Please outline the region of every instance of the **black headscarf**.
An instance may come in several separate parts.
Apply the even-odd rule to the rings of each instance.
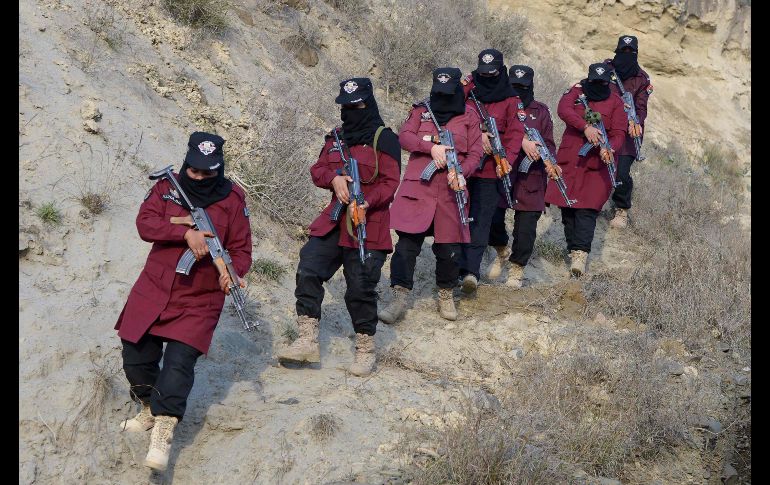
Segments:
[[[638,53],[634,52],[617,52],[613,59],[612,64],[622,81],[635,76],[638,74],[640,68],[638,62]]]
[[[520,98],[525,108],[529,106],[534,99],[533,86],[516,85],[512,85],[512,88],[516,96]]]
[[[507,67],[502,65],[497,76],[490,77],[486,77],[479,75],[477,70],[472,71],[473,80],[475,85],[474,92],[477,98],[480,102],[489,103],[501,101],[510,97],[515,96],[514,90],[511,88],[508,73]]]
[[[224,199],[229,195],[232,189],[232,182],[224,176],[224,162],[218,167],[217,176],[201,180],[195,180],[189,177],[187,173],[187,168],[191,166],[184,162],[180,174],[179,181],[180,185],[194,206],[200,208],[204,208],[214,203]],[[183,205],[187,208],[184,199],[180,197]]]
[[[346,145],[350,146],[367,144],[371,145],[377,128],[385,124],[380,115],[378,107],[374,96],[371,96],[364,101],[366,107],[362,108],[349,108],[343,105],[341,109],[342,131],[342,136]]]
[[[458,115],[465,113],[465,95],[461,84],[458,84],[454,94],[449,95],[447,94],[430,92],[430,107],[439,124],[443,126],[452,118]]]
[[[602,101],[608,98],[611,92],[609,84],[604,85],[600,82],[592,82],[585,79],[579,81],[585,94],[587,99],[591,101]]]

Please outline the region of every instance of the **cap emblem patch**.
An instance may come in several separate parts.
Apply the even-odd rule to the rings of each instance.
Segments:
[[[490,54],[485,54],[481,59],[484,63],[488,64],[492,62],[494,60],[494,56]]]
[[[205,155],[208,155],[212,153],[216,150],[216,147],[214,143],[210,141],[202,141],[198,146],[199,151]]]
[[[344,86],[343,87],[344,91],[350,94],[357,90],[358,86],[356,82],[351,80],[351,81],[346,82]]]

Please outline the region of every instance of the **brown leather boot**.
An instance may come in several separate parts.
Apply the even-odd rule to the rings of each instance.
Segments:
[[[504,268],[510,265],[509,258],[511,254],[511,249],[507,246],[493,246],[496,252],[496,256],[489,266],[487,275],[488,279],[494,281],[499,277]]]
[[[453,292],[451,288],[439,288],[438,293],[438,306],[440,315],[445,319],[453,321],[457,319],[457,311],[455,307],[453,296]]]
[[[364,334],[356,333],[355,352],[354,360],[349,369],[350,373],[357,376],[367,376],[371,374],[374,368],[376,359],[374,336]]]
[[[145,466],[152,468],[159,471],[164,471],[167,467],[172,440],[175,427],[178,422],[177,418],[173,416],[166,416],[162,415],[155,418],[155,423],[152,430],[150,447],[144,462]]]
[[[389,304],[383,309],[378,312],[378,318],[386,324],[394,324],[404,315],[407,305],[407,300],[410,290],[400,286],[395,286],[391,288],[392,298]]]

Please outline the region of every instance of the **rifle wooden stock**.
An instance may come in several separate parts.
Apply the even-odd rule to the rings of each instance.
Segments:
[[[171,216],[170,221],[172,224],[176,224],[185,225],[189,227],[193,227],[195,225],[193,219],[191,215],[186,215],[188,216],[180,217],[172,217]]]

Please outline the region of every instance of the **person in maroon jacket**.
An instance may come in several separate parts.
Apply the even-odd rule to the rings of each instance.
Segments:
[[[609,66],[603,62],[589,65],[588,77],[567,90],[559,101],[557,114],[567,125],[556,156],[571,197],[578,201],[568,208],[555,183],[547,184],[545,202],[560,207],[567,248],[570,253],[572,275],[579,276],[585,273],[588,254],[591,249],[597,218],[602,207],[609,199],[612,189],[607,164],[616,164],[614,153],[620,149],[625,140],[626,118],[621,98],[610,91]],[[591,110],[600,113],[612,151],[598,147],[603,139],[600,131],[585,120],[585,109],[578,98],[581,94],[585,96]],[[588,141],[595,145],[584,157],[579,156],[578,151]]]
[[[511,153],[515,158],[512,163],[514,179],[512,194],[515,212],[511,248],[508,247],[508,236],[505,225],[506,199],[501,196],[490,228],[489,245],[495,248],[497,256],[489,267],[488,278],[493,281],[500,276],[503,268],[509,268],[506,286],[522,287],[524,269],[532,254],[536,237],[537,222],[545,208],[545,193],[548,176],[556,178],[562,173],[558,165],[543,164],[536,149],[534,156],[529,155],[532,162],[527,173],[518,172],[520,164],[527,154],[523,148],[517,153]],[[523,107],[517,111],[516,117],[508,122],[524,125],[539,131],[551,153],[555,154],[556,150],[553,138],[553,124],[550,112],[546,105],[534,99],[533,69],[525,65],[515,65],[510,68],[509,78],[514,91],[521,100]]]
[[[489,134],[485,132],[482,135],[482,144],[484,151],[480,165],[481,169],[467,173],[470,198],[470,226],[471,242],[462,245],[459,276],[462,280],[462,289],[464,293],[471,293],[476,290],[480,276],[481,261],[488,244],[490,228],[502,187],[496,173],[496,164],[492,154]],[[476,98],[491,117],[495,118],[502,144],[509,158],[521,150],[524,136],[523,128],[519,122],[514,123],[517,111],[523,106],[510,85],[507,68],[503,61],[503,54],[495,49],[485,49],[478,54],[478,67],[465,80],[464,91],[468,97],[472,91]],[[536,154],[536,144],[525,140],[524,148],[527,153]],[[472,102],[473,111],[477,110],[476,104]],[[513,182],[515,173],[509,175]]]
[[[647,107],[649,96],[653,93],[650,77],[638,64],[638,39],[631,35],[621,35],[618,40],[614,58],[604,60],[619,76],[625,90],[631,94],[640,124],[627,124],[628,129],[623,146],[616,155],[618,159],[618,179],[621,183],[615,190],[612,196],[616,209],[615,216],[610,222],[610,227],[617,228],[627,227],[628,217],[627,213],[631,206],[633,182],[630,172],[630,168],[636,158],[633,136],[643,136],[644,125],[647,114]],[[610,86],[613,92],[620,96],[621,92],[615,81],[611,80]]]
[[[194,366],[199,356],[207,352],[231,282],[227,273],[219,274],[209,255],[205,238],[213,235],[170,222],[171,218],[190,216],[189,207],[169,181],[162,179],[150,189],[140,207],[136,223],[141,240],[153,243],[146,263],[131,291],[115,326],[122,343],[123,368],[130,386],[131,397],[143,406],[137,417],[122,422],[121,428],[127,431],[144,431],[152,428],[150,448],[144,464],[159,471],[166,468],[174,428],[185,412],[188,397],[194,382]],[[223,138],[204,132],[195,132],[189,138],[187,154],[177,179],[194,207],[205,208],[241,279],[251,266],[252,239],[244,191],[224,176]],[[175,273],[178,260],[189,247],[197,260],[188,276]],[[245,280],[240,280],[238,284],[245,288]],[[162,357],[163,368],[158,367]]]
[[[459,269],[457,264],[460,252],[460,243],[471,239],[468,226],[461,223],[454,189],[462,188],[467,200],[464,176],[456,177],[445,170],[447,150],[454,149],[464,174],[473,173],[478,166],[482,151],[480,120],[471,102],[466,102],[461,83],[461,72],[458,68],[442,67],[434,70],[429,104],[439,126],[453,133],[454,147],[433,143],[432,137],[437,137],[439,132],[424,103],[416,103],[398,133],[401,146],[410,152],[409,162],[402,182],[390,210],[392,227],[399,237],[391,263],[392,301],[377,315],[384,323],[394,324],[406,311],[406,299],[413,286],[416,259],[426,236],[434,236],[432,249],[436,259],[436,283],[438,287],[439,312],[442,317],[453,321],[457,318],[452,289],[457,285]],[[427,182],[421,181],[420,174],[432,162],[440,169]],[[468,210],[467,203],[464,212],[467,218]]]
[[[299,337],[289,346],[278,353],[279,360],[298,362],[320,362],[320,353],[318,340],[322,301],[324,296],[323,283],[331,279],[342,265],[347,288],[344,299],[356,334],[354,361],[349,370],[353,375],[362,376],[370,374],[375,366],[374,338],[377,322],[377,295],[375,291],[387,253],[393,251],[389,227],[389,206],[398,185],[400,173],[400,146],[395,133],[384,127],[373,92],[372,83],[368,78],[352,78],[340,82],[340,92],[335,101],[341,105],[341,131],[338,135],[343,146],[337,147],[333,134],[327,135],[317,161],[310,169],[314,185],[332,191],[330,203],[310,225],[310,238],[301,250],[296,276],[296,307]],[[353,180],[345,170],[341,158],[340,147],[348,158],[357,159],[366,212],[366,238],[364,246],[368,256],[363,264],[360,259],[356,234],[348,219],[352,217],[351,195],[347,186]],[[336,223],[330,215],[337,200],[349,206]]]

